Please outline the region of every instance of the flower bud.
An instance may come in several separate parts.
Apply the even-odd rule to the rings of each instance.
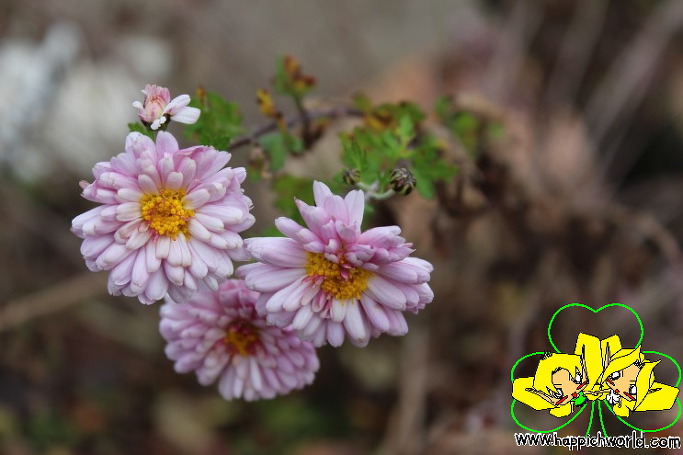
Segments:
[[[344,182],[345,183],[352,186],[354,185],[360,181],[360,172],[359,170],[354,168],[355,169],[346,169],[343,174],[342,178]]]
[[[143,124],[155,131],[161,129],[165,129],[170,119],[181,123],[190,124],[196,123],[200,115],[200,110],[193,107],[189,107],[190,97],[185,94],[178,96],[172,100],[168,89],[160,86],[147,84],[145,88],[142,92],[145,95],[144,102],[135,101],[132,106],[138,109],[138,115]]]
[[[412,191],[416,184],[416,180],[412,173],[408,169],[401,167],[393,170],[390,176],[390,183],[393,189],[396,193],[404,195],[408,195]]]

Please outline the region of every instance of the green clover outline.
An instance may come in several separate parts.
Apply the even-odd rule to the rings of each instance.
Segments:
[[[557,347],[552,337],[551,329],[555,319],[560,312],[569,307],[577,306],[587,309],[596,314],[608,307],[618,306],[629,310],[635,317],[638,323],[640,330],[640,336],[635,348],[640,347],[644,336],[644,326],[640,317],[637,312],[627,305],[619,303],[613,303],[604,305],[596,310],[586,305],[578,303],[572,303],[563,306],[553,314],[548,324],[547,333],[550,344],[557,353],[561,352]],[[607,436],[603,418],[602,406],[604,406],[624,424],[633,429],[643,432],[653,432],[662,431],[670,428],[678,422],[683,414],[683,405],[681,404],[680,397],[677,397],[678,411],[676,418],[666,426],[656,429],[643,429],[633,426],[615,413],[604,401],[598,402],[598,414],[601,428],[605,436]],[[556,431],[563,428],[568,425],[578,417],[588,406],[585,406],[570,419],[554,429],[548,430],[538,430],[525,426],[518,420],[514,409],[517,400],[513,399],[510,406],[510,414],[512,418],[518,426],[528,431],[532,431],[538,433],[548,433]],[[668,355],[657,351],[643,351],[643,354],[655,354],[666,358],[672,362],[677,369],[678,375],[675,387],[679,387],[683,374],[680,365],[675,359]],[[527,358],[544,353],[539,351],[524,356],[518,359],[511,368],[510,373],[511,382],[514,382],[514,373],[519,363]],[[589,420],[586,432],[587,437],[592,426],[596,402],[591,400],[591,408]]]
[[[555,428],[548,430],[539,430],[528,427],[524,425],[518,420],[514,411],[514,408],[517,401],[516,399],[513,399],[511,403],[510,410],[511,415],[517,425],[526,430],[538,433],[551,433],[563,428],[568,425],[578,417],[587,407],[587,406],[582,407],[580,411],[574,414],[570,419],[559,426]],[[592,422],[593,408],[594,402],[592,402],[590,418]]]
[[[640,346],[644,337],[644,326],[640,317],[637,312],[627,305],[619,303],[613,303],[604,305],[596,310],[586,305],[578,303],[572,303],[563,306],[554,313],[549,322],[547,328],[547,334],[550,343],[557,353],[561,352],[555,344],[551,334],[551,329],[555,319],[559,313],[569,307],[581,307],[587,309],[593,313],[596,314],[606,308],[616,306],[622,307],[630,311],[635,317],[638,323],[640,330],[640,336],[634,348]]]

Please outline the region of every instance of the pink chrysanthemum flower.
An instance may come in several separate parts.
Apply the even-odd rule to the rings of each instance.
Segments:
[[[219,392],[226,399],[243,398],[250,401],[287,393],[311,383],[320,365],[313,344],[301,340],[293,331],[272,326],[254,308],[259,294],[248,289],[242,280],[229,280],[222,284],[217,292],[199,292],[188,302],[180,304],[170,301],[161,307],[160,332],[168,343],[165,350],[168,357],[175,362],[175,370],[180,373],[195,371],[200,383],[206,386],[218,381]]]
[[[361,232],[360,228],[364,210],[364,195],[362,191],[351,191],[344,199],[332,193],[324,183],[314,182],[315,207],[298,200],[296,202],[308,229],[283,216],[275,221],[277,228],[289,238],[253,238],[245,241],[249,254],[260,262],[239,267],[237,275],[245,278],[248,287],[262,293],[257,304],[258,311],[268,314],[268,322],[281,327],[291,325],[304,340],[311,340],[317,347],[329,342],[334,347],[342,344],[347,333],[353,345],[365,346],[370,338],[386,332],[392,335],[404,335],[408,329],[402,311],[417,312],[433,299],[433,293],[428,284],[432,265],[421,259],[408,257],[415,250],[401,237],[399,226],[380,227]]]
[[[193,107],[189,107],[190,97],[186,94],[180,95],[172,100],[168,89],[160,86],[147,84],[145,88],[142,92],[145,96],[144,102],[136,101],[132,105],[139,110],[139,117],[143,123],[147,125],[153,130],[158,130],[170,119],[181,123],[192,124],[196,122],[200,115],[200,110]]]
[[[81,247],[88,268],[93,271],[110,270],[108,289],[114,295],[137,296],[142,303],[151,304],[168,294],[176,301],[186,300],[203,285],[216,290],[220,282],[233,273],[233,260],[243,260],[248,258],[239,234],[254,223],[254,217],[250,214],[251,200],[244,195],[240,185],[246,177],[246,169],[225,167],[232,155],[203,145],[179,150],[177,141],[170,133],[159,132],[155,143],[149,138],[139,133],[130,133],[126,140],[125,151],[108,161],[99,163],[93,168],[94,183],[81,182],[84,197],[101,205],[78,216],[72,221],[72,232],[84,240]]]

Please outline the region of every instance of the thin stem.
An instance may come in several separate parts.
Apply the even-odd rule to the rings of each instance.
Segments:
[[[311,145],[311,120],[308,113],[303,104],[301,97],[296,97],[296,95],[293,99],[298,113],[301,119],[302,127],[302,137],[305,150]]]
[[[374,183],[370,185],[366,183],[360,182],[356,183],[356,187],[368,193],[373,193],[377,190],[378,186],[378,182],[376,180]]]
[[[376,181],[370,184],[359,182],[354,185],[365,192],[365,198],[366,202],[372,200],[384,200],[389,198],[396,194],[394,190],[392,189],[379,193],[377,192],[379,189],[379,183],[380,182]]]
[[[285,124],[290,128],[302,123],[305,125],[307,121],[310,126],[310,121],[322,118],[336,118],[349,116],[352,117],[359,117],[364,114],[358,109],[343,106],[324,111],[298,113],[300,114],[296,117],[285,120]],[[254,143],[262,136],[277,130],[278,126],[277,122],[273,121],[256,129],[249,134],[236,139],[228,146],[228,151],[233,151],[241,147]]]
[[[396,194],[396,192],[392,189],[390,189],[382,193],[377,193],[371,194],[371,198],[377,200],[384,200],[389,198]]]

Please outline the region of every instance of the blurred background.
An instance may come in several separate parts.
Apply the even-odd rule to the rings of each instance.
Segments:
[[[524,354],[550,349],[545,331],[551,315],[562,306],[577,301],[595,308],[617,301],[638,310],[645,327],[644,347],[683,360],[683,288],[680,247],[683,228],[683,2],[676,0],[511,1],[381,0],[370,2],[170,0],[0,0],[0,389],[0,454],[290,454],[305,455],[499,453],[551,453],[550,449],[516,448],[513,433],[520,430],[510,417],[510,367]],[[93,206],[79,196],[79,180],[92,180],[92,165],[122,151],[128,123],[137,120],[131,105],[147,82],[169,86],[172,94],[193,93],[200,85],[240,104],[248,128],[261,125],[254,92],[270,84],[276,57],[292,53],[318,81],[315,102],[340,102],[359,89],[376,101],[412,100],[429,109],[439,95],[448,94],[478,115],[503,119],[505,136],[469,155],[453,140],[448,151],[462,167],[456,179],[441,186],[437,200],[427,202],[416,195],[390,201],[378,210],[378,224],[399,223],[421,256],[433,262],[435,301],[416,317],[409,317],[410,333],[400,340],[384,336],[365,348],[320,349],[321,368],[313,386],[285,397],[258,403],[224,402],[213,387],[200,387],[192,375],[177,375],[163,353],[156,308],[106,294],[105,275],[87,272],[79,252],[80,241],[69,232],[71,218]],[[628,314],[604,312],[597,316],[579,311],[556,323],[558,347],[572,350],[579,329],[604,337],[618,331],[627,347],[637,343],[637,328]],[[663,427],[675,417],[675,410],[637,417],[635,424]],[[257,219],[273,219],[268,197],[252,186]],[[657,369],[657,380],[673,384],[678,376],[674,365],[663,362]],[[522,409],[519,417],[541,426],[555,421]],[[583,415],[563,431],[583,435],[588,417]],[[314,162],[293,164],[312,176],[321,171]],[[534,374],[534,361],[519,365],[516,377]],[[234,152],[233,163],[246,164],[248,149]],[[680,423],[657,435],[683,435]],[[622,431],[618,422],[605,422],[609,430]]]

